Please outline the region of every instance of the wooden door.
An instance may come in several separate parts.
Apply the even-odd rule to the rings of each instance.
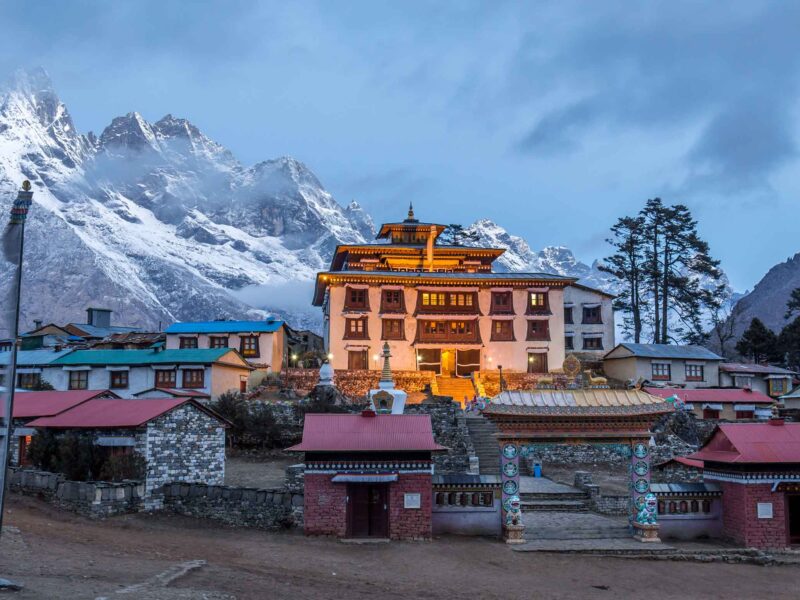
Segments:
[[[800,495],[790,495],[786,497],[788,517],[789,541],[790,544],[800,544]]]
[[[383,538],[388,537],[388,490],[386,484],[349,484],[348,490],[349,502],[347,535],[352,538]]]
[[[441,375],[452,377],[454,375],[455,367],[455,350],[441,350]]]

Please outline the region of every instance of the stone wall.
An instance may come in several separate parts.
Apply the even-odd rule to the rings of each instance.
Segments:
[[[207,484],[220,484],[224,481],[225,461],[225,430],[220,421],[188,402],[148,423],[144,440],[141,444],[137,441],[137,451],[142,453],[147,462],[146,493],[149,497],[154,490],[169,482],[201,482]]]
[[[574,487],[584,491],[588,494],[590,505],[594,511],[602,514],[613,515],[629,515],[631,494],[617,495],[603,495],[600,486],[593,483],[591,472],[583,471],[576,471],[574,477]]]
[[[530,454],[526,457],[527,467],[531,469],[533,463],[561,465],[590,464],[626,464],[630,463],[631,448],[629,444],[561,444],[534,443],[526,445],[531,449]]]
[[[703,482],[703,470],[676,462],[670,461],[653,467],[651,477],[651,481],[655,483],[686,483]]]
[[[334,373],[334,385],[347,397],[354,401],[364,398],[370,389],[376,389],[382,372],[378,369],[353,371],[337,369]],[[281,384],[284,389],[293,390],[299,396],[306,396],[319,381],[319,369],[287,369],[281,373]],[[431,382],[433,375],[427,371],[400,371],[392,371],[392,373],[396,387],[408,393],[419,392],[423,391]]]
[[[67,481],[62,474],[11,467],[9,471],[8,486],[12,491],[26,495],[38,497],[58,507],[91,518],[103,518],[115,515],[142,511],[144,504],[145,486],[143,482],[135,481],[118,483],[106,482],[87,482]]]
[[[470,460],[475,454],[466,424],[466,417],[464,411],[448,397],[434,397],[430,400],[416,405],[406,405],[405,414],[425,414],[430,415],[435,442],[448,448],[448,452],[434,453],[433,458],[436,474],[452,473],[470,473]]]
[[[241,488],[218,485],[174,482],[165,485],[158,491],[163,500],[163,510],[190,517],[215,520],[233,526],[274,530],[303,526],[303,495],[290,492],[284,489],[267,489]]]

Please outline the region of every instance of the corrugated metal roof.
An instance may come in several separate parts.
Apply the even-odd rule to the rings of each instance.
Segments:
[[[683,494],[703,494],[708,493],[717,494],[721,494],[721,488],[718,483],[710,482],[698,482],[694,483],[650,483],[650,489],[655,494],[674,494],[678,495]]]
[[[625,348],[631,352],[633,356],[647,358],[681,359],[710,360],[723,360],[723,358],[703,347],[694,345],[650,344],[622,343],[605,355],[607,359],[617,348]]]
[[[53,362],[54,365],[138,365],[161,364],[211,364],[216,362],[226,354],[235,351],[229,348],[221,348],[219,349],[175,349],[155,350],[151,349],[119,350],[77,350]]]
[[[697,403],[750,403],[771,404],[776,401],[760,392],[737,388],[682,389],[670,388],[660,388],[646,387],[648,393],[665,399],[676,396],[684,402],[692,404]]]
[[[451,272],[398,271],[335,271],[318,273],[318,275],[335,276],[357,276],[369,277],[382,276],[407,279],[463,279],[486,280],[517,280],[521,279],[565,281],[576,281],[577,278],[548,273],[518,273],[514,272],[502,273],[497,272],[481,273]]]
[[[780,397],[781,400],[786,399],[795,399],[800,398],[800,385],[793,390],[789,393]]]
[[[182,322],[174,323],[165,329],[165,333],[169,334],[192,333],[232,333],[255,332],[264,332],[269,333],[278,331],[284,323],[282,320],[254,320],[252,321],[214,321]]]
[[[17,364],[18,367],[30,367],[48,365],[60,358],[69,354],[73,350],[67,349],[56,351],[49,349],[38,350],[18,351]],[[5,366],[9,364],[12,352],[8,351],[0,352],[0,366]]]
[[[305,418],[302,443],[287,449],[291,451],[314,452],[341,451],[367,452],[396,451],[433,451],[445,449],[434,441],[429,415],[377,415],[372,417],[346,414],[307,414]]]
[[[56,415],[77,405],[100,396],[107,396],[113,398],[119,398],[116,394],[108,390],[73,390],[69,391],[22,391],[16,393],[12,417],[21,419],[51,416]],[[0,406],[0,417],[4,416],[4,402]]]
[[[186,403],[191,403],[199,409],[216,417],[216,415],[190,399],[184,398],[161,398],[157,399],[138,399],[134,400],[104,399],[89,400],[55,416],[36,419],[27,425],[35,427],[69,429],[88,428],[92,429],[138,427]]]
[[[800,423],[785,423],[781,424],[763,423],[729,423],[719,425],[709,442],[700,450],[689,457],[698,460],[727,463],[754,463],[771,464],[800,463]]]
[[[728,363],[726,362],[719,365],[720,370],[726,372],[734,374],[774,374],[791,376],[795,374],[795,372],[779,367],[768,365],[749,364],[739,363]]]
[[[505,391],[490,400],[492,404],[521,406],[562,407],[591,407],[636,406],[662,404],[664,400],[660,398],[639,390],[588,389],[586,390],[545,390]]]
[[[70,323],[67,325],[81,330],[86,333],[89,337],[104,338],[112,334],[117,333],[139,332],[142,330],[134,327],[122,326],[117,326],[101,327],[89,324],[75,323]]]
[[[154,387],[134,394],[132,395],[138,398],[147,398],[149,394],[154,394],[152,397],[159,397],[154,395],[160,393],[174,397],[195,398],[206,399],[210,398],[210,394],[193,389],[167,388],[162,388]]]

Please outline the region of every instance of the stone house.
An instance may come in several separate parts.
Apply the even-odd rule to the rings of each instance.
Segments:
[[[53,361],[47,366],[45,376],[57,390],[110,389],[123,398],[132,398],[141,392],[152,388],[183,389],[198,391],[214,398],[227,391],[244,391],[252,368],[235,350],[227,348],[207,349],[165,349],[160,344],[154,348],[143,350],[76,350]]]
[[[612,303],[614,295],[577,283],[573,283],[564,288],[565,351],[574,353],[582,360],[589,363],[600,361],[605,353],[615,347],[615,321]]]
[[[113,455],[136,453],[143,457],[146,465],[145,486],[145,498],[152,498],[163,484],[175,482],[194,482],[217,485],[223,484],[225,468],[225,430],[230,424],[216,413],[194,400],[184,398],[158,399],[133,400],[115,399],[93,399],[79,404],[54,416],[42,417],[29,422],[27,426],[38,430],[77,431],[93,435],[96,445],[104,447]],[[151,507],[159,504],[156,497],[151,503]]]
[[[100,398],[119,398],[116,394],[108,390],[78,390],[74,391],[20,391],[15,396],[12,425],[13,429],[12,436],[10,440],[10,464],[14,466],[28,466],[30,462],[27,456],[27,449],[31,442],[36,430],[28,425],[33,420],[43,417],[52,417],[87,401]],[[0,417],[4,414],[5,406],[0,404]]]
[[[767,395],[773,398],[777,398],[791,391],[793,380],[797,373],[783,368],[766,365],[731,363],[720,363],[719,370],[719,387],[747,388]]]
[[[704,447],[688,458],[704,461],[704,481],[719,483],[722,493],[722,536],[739,545],[763,549],[783,548],[800,543],[800,423],[785,423],[779,418],[766,423],[732,423],[720,424]]]
[[[603,357],[603,368],[607,376],[620,381],[643,381],[659,385],[692,388],[717,387],[719,380],[719,365],[723,359],[706,348],[692,345],[650,344],[620,343]]]
[[[685,408],[692,411],[697,418],[704,419],[733,421],[740,420],[769,419],[772,415],[772,409],[776,404],[775,400],[764,394],[747,388],[743,389],[731,388],[708,388],[692,389],[647,387],[647,392],[665,399],[676,397],[685,403]]]
[[[225,321],[181,322],[170,325],[165,331],[167,349],[209,349],[232,348],[237,350],[250,366],[254,367],[251,384],[258,384],[268,372],[279,373],[288,363],[287,327],[283,321],[271,318],[264,320],[242,321]]]
[[[305,453],[304,496],[304,526],[306,535],[329,535],[342,538],[429,539],[432,535],[432,453],[446,449],[434,442],[430,417],[426,415],[401,415],[379,414],[367,409],[361,415],[341,414],[310,414],[305,417],[302,442],[287,450]]]

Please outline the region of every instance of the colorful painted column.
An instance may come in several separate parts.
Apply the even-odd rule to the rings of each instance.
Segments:
[[[506,542],[510,544],[517,544],[524,543],[524,525],[521,514],[519,493],[520,485],[520,470],[519,466],[520,454],[520,447],[511,441],[501,444],[500,451],[502,494],[502,519]]]
[[[629,517],[631,521],[635,520],[637,514],[644,505],[645,497],[650,492],[651,460],[651,452],[648,444],[646,440],[633,442],[632,448],[630,469],[631,479],[631,504]]]

